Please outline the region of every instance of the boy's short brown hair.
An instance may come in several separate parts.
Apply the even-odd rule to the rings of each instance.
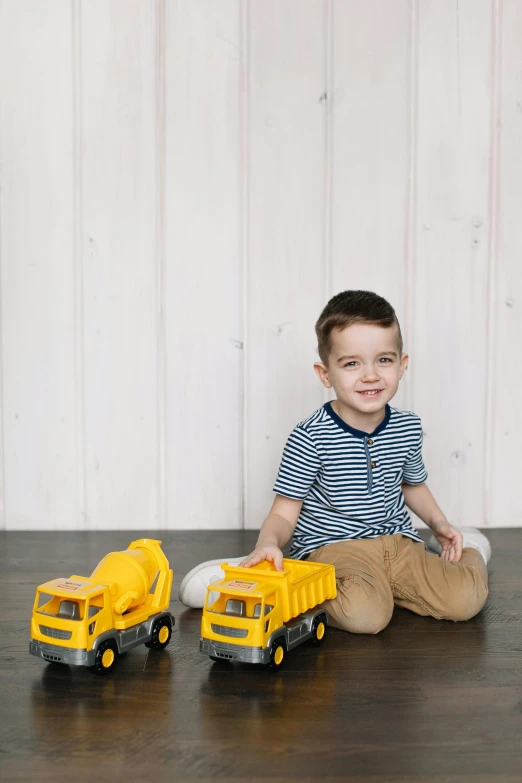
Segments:
[[[385,328],[397,325],[399,357],[403,353],[403,341],[399,323],[393,307],[382,297],[370,291],[356,290],[348,290],[338,294],[331,298],[323,310],[315,326],[318,343],[318,353],[323,364],[327,365],[331,349],[331,334],[334,329],[341,329],[356,323],[364,323],[375,324]]]

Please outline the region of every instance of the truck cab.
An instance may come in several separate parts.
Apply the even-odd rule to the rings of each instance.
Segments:
[[[73,648],[77,651],[81,660],[88,657],[81,654],[92,649],[94,640],[112,625],[112,607],[108,588],[101,585],[92,585],[89,580],[81,580],[71,579],[51,581],[39,586],[36,592],[31,623],[31,638],[42,643],[51,643],[57,647]],[[58,652],[53,659],[59,660]]]
[[[219,641],[233,640],[236,645],[264,649],[271,634],[282,626],[281,612],[277,592],[272,586],[255,587],[254,583],[241,580],[233,580],[212,589],[208,592],[203,617],[202,636]]]

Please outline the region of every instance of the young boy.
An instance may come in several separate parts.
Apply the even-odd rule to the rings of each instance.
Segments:
[[[274,489],[276,495],[271,511],[262,525],[256,547],[249,556],[227,561],[248,568],[266,559],[282,570],[282,547],[293,537],[290,556],[335,565],[338,596],[325,604],[331,626],[355,633],[378,633],[389,624],[395,604],[424,616],[456,621],[469,619],[480,611],[488,596],[487,563],[492,552],[487,538],[475,528],[456,529],[449,523],[425,484],[427,476],[422,457],[422,428],[419,416],[388,406],[409,363],[395,311],[385,299],[369,291],[345,291],[331,298],[316,323],[319,360],[313,367],[324,387],[335,389],[336,399],[323,405],[295,427],[286,443]],[[220,559],[195,567],[180,585],[180,600],[189,607],[202,607],[207,585],[223,576]],[[428,551],[411,522],[406,505],[434,531],[428,546],[440,554]]]

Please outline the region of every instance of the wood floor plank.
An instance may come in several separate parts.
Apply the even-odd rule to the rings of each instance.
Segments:
[[[522,783],[522,529],[488,530],[493,549],[488,602],[480,614],[466,623],[439,621],[396,608],[390,625],[376,636],[348,634],[331,629],[322,648],[302,646],[289,655],[282,670],[272,674],[246,664],[233,666],[214,664],[198,652],[200,611],[186,609],[177,600],[177,585],[192,566],[209,558],[238,556],[249,552],[257,536],[255,531],[169,532],[157,533],[176,573],[171,610],[177,622],[171,643],[162,653],[140,647],[123,656],[110,676],[101,679],[85,669],[46,664],[28,654],[28,627],[35,587],[45,580],[74,573],[88,575],[106,552],[127,547],[133,533],[109,532],[83,533],[4,532],[0,534],[1,657],[0,781],[107,781],[122,777],[127,781],[235,781],[243,783],[310,781],[349,781],[365,783]]]

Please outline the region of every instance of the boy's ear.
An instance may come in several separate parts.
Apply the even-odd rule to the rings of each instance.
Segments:
[[[315,362],[314,365],[314,369],[318,377],[323,384],[327,389],[332,388],[332,385],[329,379],[328,374],[328,370],[326,366],[321,362]]]
[[[404,373],[408,368],[409,359],[409,355],[407,354],[402,354],[401,359],[400,372],[400,376],[399,380],[401,379]]]

